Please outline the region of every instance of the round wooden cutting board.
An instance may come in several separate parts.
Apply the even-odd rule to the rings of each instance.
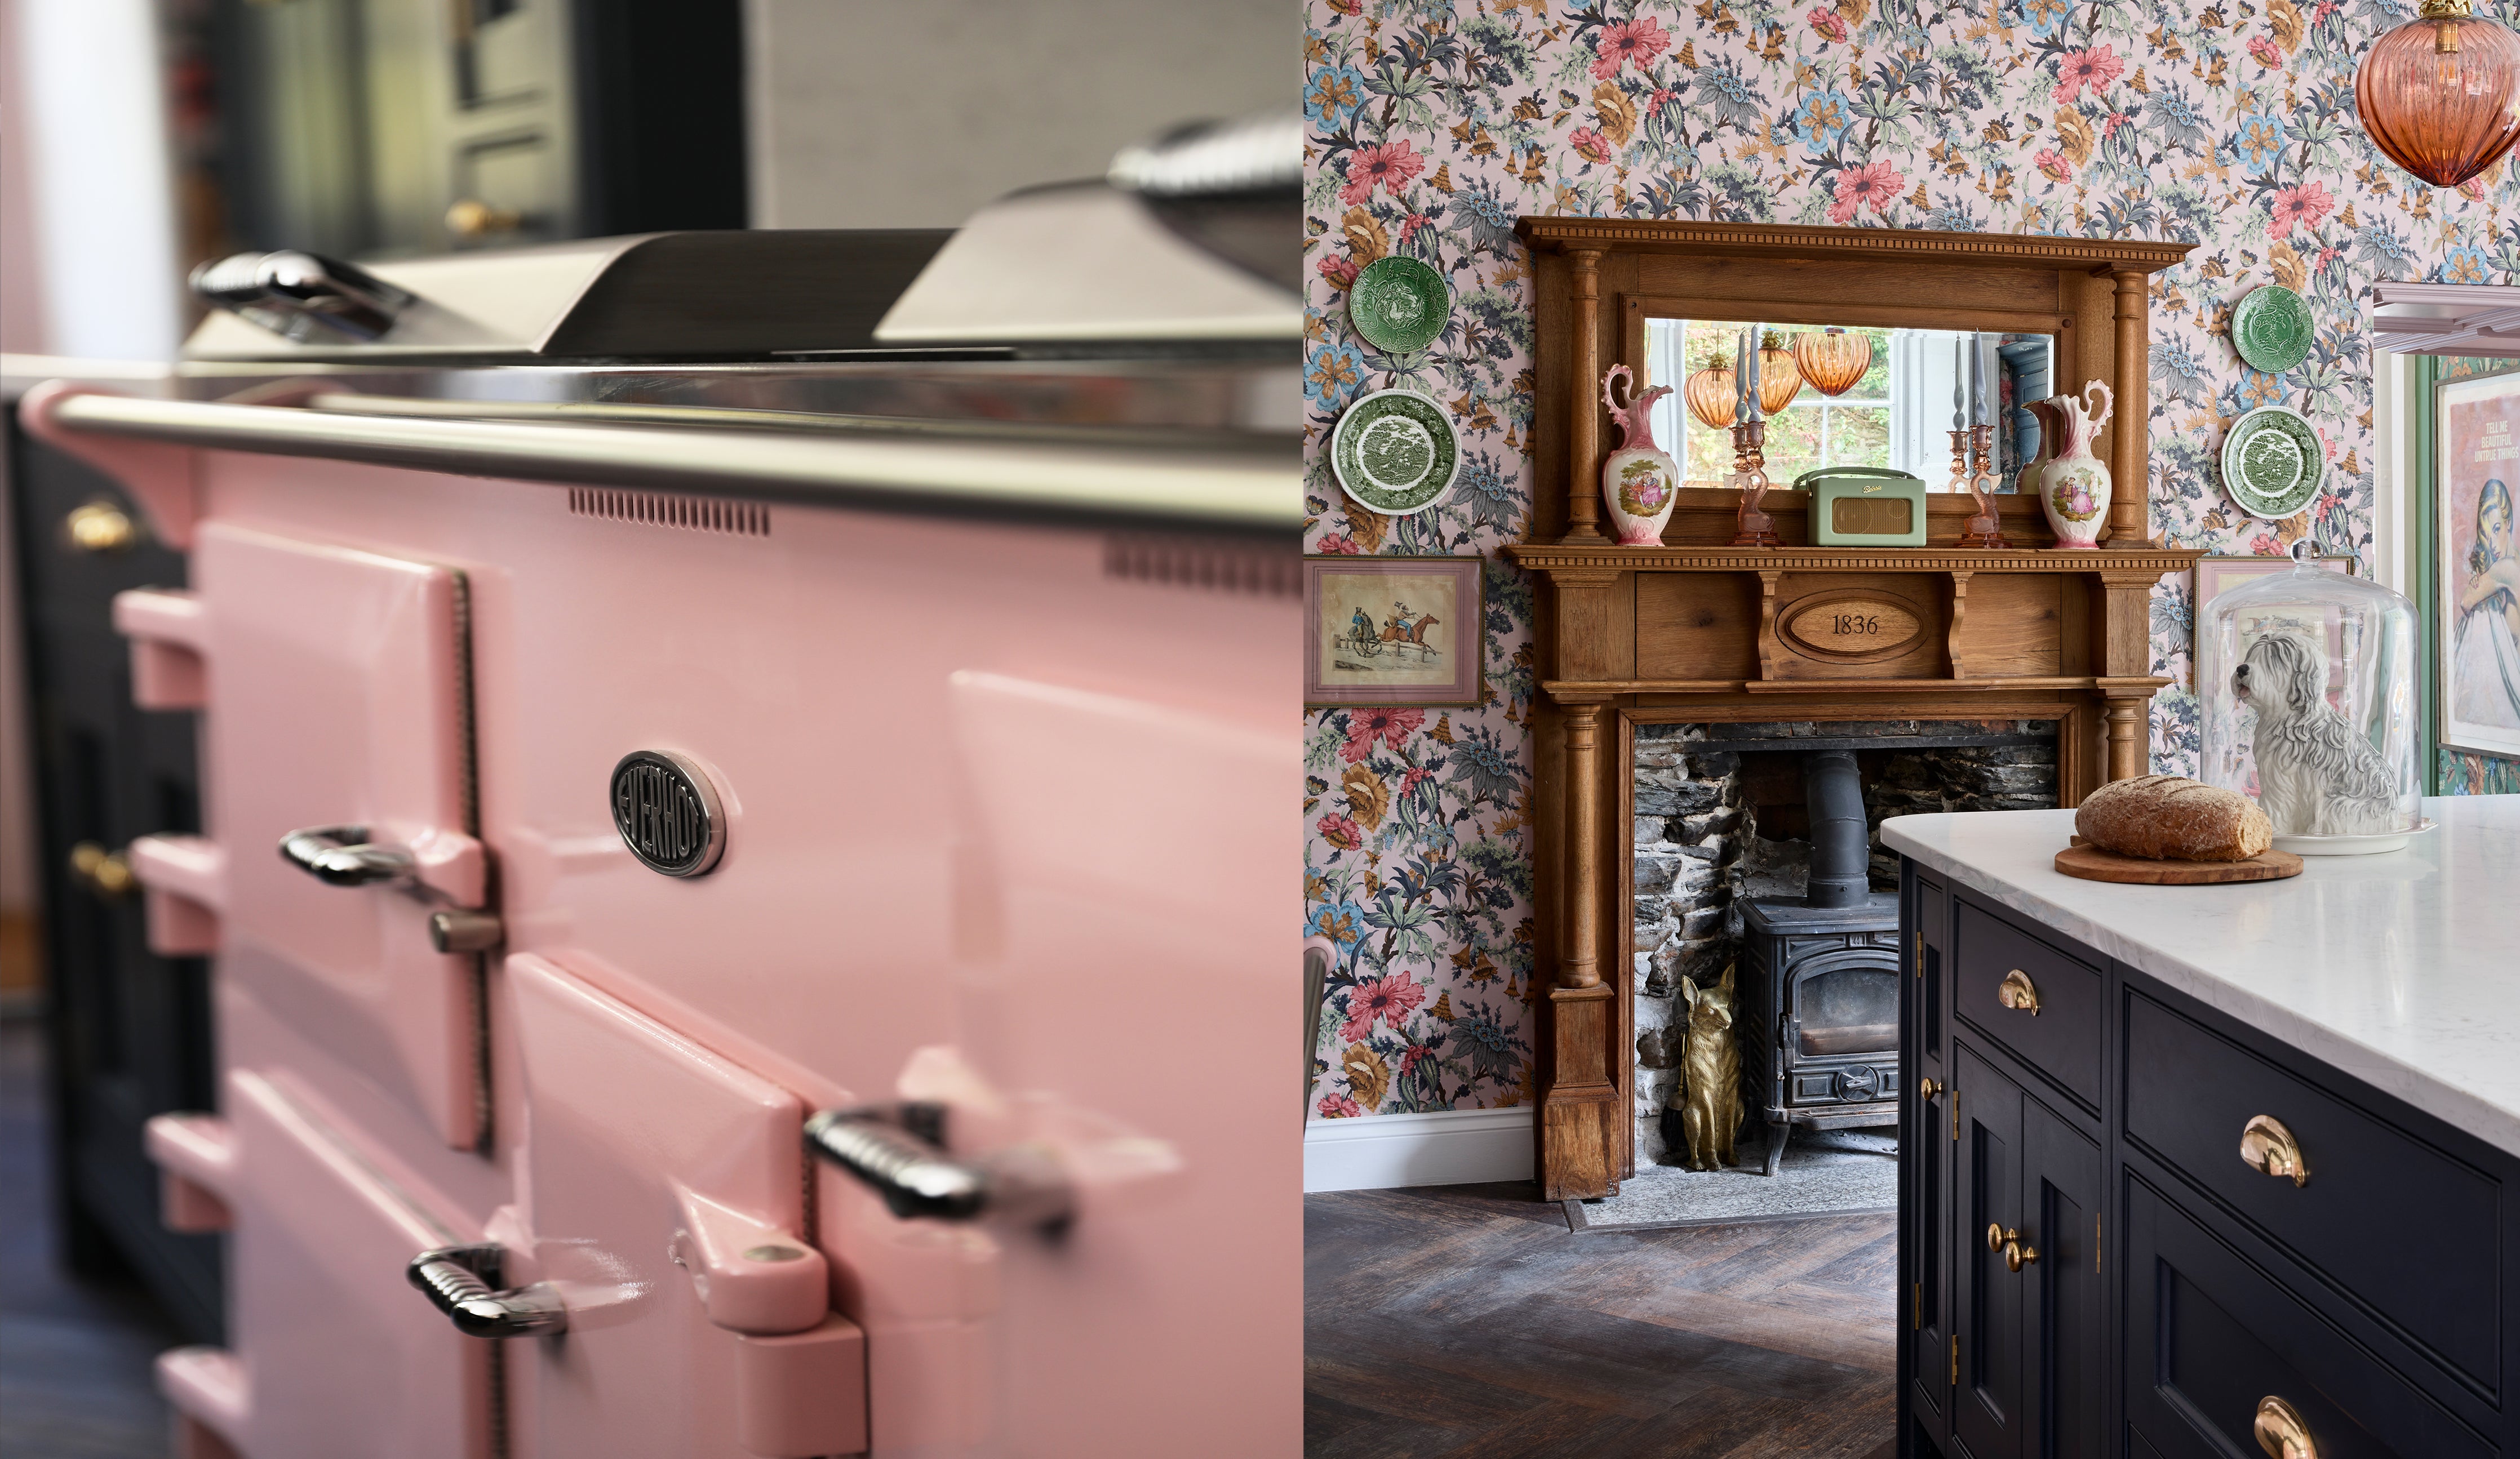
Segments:
[[[2303,860],[2295,854],[2271,850],[2249,860],[2237,862],[2200,862],[2132,858],[2078,844],[2056,854],[2053,869],[2062,874],[2089,880],[2136,884],[2187,885],[2239,883],[2289,878],[2303,871]]]

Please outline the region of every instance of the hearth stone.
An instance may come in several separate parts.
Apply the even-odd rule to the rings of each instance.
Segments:
[[[1878,847],[1878,823],[1889,816],[1953,811],[2052,808],[2057,801],[2054,721],[1858,721],[1639,726],[1632,770],[1636,793],[1634,901],[1637,1050],[1635,1121],[1639,1163],[1660,1163],[1679,1143],[1663,1131],[1663,1115],[1680,1076],[1679,978],[1709,986],[1740,955],[1744,908],[1753,901],[1795,901],[1805,896],[1810,846],[1800,823],[1763,829],[1747,790],[1746,761],[1775,765],[1779,751],[1798,766],[1803,751],[1854,747],[1867,768],[1864,791],[1871,888],[1886,892],[1896,885],[1896,857]]]

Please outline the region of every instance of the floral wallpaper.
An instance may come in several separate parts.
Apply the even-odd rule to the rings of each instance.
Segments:
[[[1845,226],[2168,238],[2201,245],[2152,284],[2153,517],[2171,541],[2219,553],[2277,553],[2306,531],[2327,552],[2368,551],[2374,447],[2367,292],[2374,280],[2520,283],[2520,170],[2510,158],[2456,191],[2415,183],[2369,147],[2355,116],[2354,68],[2372,38],[2413,15],[2396,0],[2158,0],[2154,3],[1683,0],[1305,0],[1310,552],[1488,555],[1487,703],[1452,713],[1319,710],[1308,717],[1306,919],[1341,951],[1327,998],[1314,1099],[1319,1116],[1512,1105],[1530,1090],[1530,592],[1493,550],[1519,537],[1532,495],[1530,264],[1510,233],[1522,213],[1683,217]],[[1351,508],[1328,473],[1326,442],[1342,407],[1361,393],[1399,384],[1443,401],[1462,429],[1464,468],[1449,499],[1418,516],[1387,520]],[[2301,518],[2272,524],[2243,515],[2219,489],[2222,422],[2270,402],[2297,407],[2318,426],[2331,462],[2325,492]],[[1412,358],[1379,356],[1346,328],[1343,289],[1365,263],[1391,252],[1426,259],[1452,281],[1456,311],[1439,342]],[[2311,358],[2280,377],[2249,370],[2227,338],[2231,306],[2267,282],[2303,292],[2319,326]],[[2164,584],[2153,605],[2155,672],[2186,679],[2192,607],[2184,584]],[[2155,765],[2193,770],[2197,704],[2182,684],[2154,701]],[[2478,11],[2515,23],[2514,0],[2480,0]]]

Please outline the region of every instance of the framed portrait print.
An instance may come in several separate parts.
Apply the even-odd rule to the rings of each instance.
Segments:
[[[2433,608],[2439,692],[2440,742],[2447,748],[2520,757],[2520,541],[2515,541],[2515,497],[2520,497],[2520,373],[2444,380],[2435,386],[2435,542],[2439,601]]]
[[[1484,613],[1481,558],[1334,555],[1304,558],[1307,645],[1304,697],[1306,707],[1371,706],[1470,706],[1480,702]]]

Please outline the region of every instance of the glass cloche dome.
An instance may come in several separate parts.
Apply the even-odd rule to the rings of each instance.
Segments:
[[[2202,718],[2202,780],[2249,795],[2271,817],[2276,849],[2302,855],[2396,851],[2420,827],[2419,727],[2414,695],[2416,610],[2408,598],[2378,584],[2322,568],[2306,540],[2294,547],[2292,567],[2227,591],[2199,609],[2195,660]]]

